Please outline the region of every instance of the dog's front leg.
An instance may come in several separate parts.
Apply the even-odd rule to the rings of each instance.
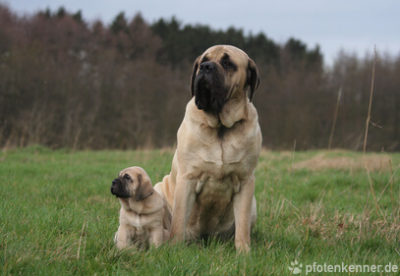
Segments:
[[[129,246],[130,246],[131,240],[135,233],[134,229],[131,228],[131,227],[124,225],[120,225],[114,237],[114,241],[118,249],[123,249]]]
[[[241,185],[239,192],[234,195],[233,201],[235,224],[235,245],[236,249],[240,252],[248,252],[250,249],[250,236],[252,217],[252,208],[254,192],[255,180],[254,175],[251,175],[248,180]]]
[[[156,247],[158,247],[163,243],[164,239],[164,231],[162,227],[162,225],[160,225],[152,229],[150,237],[150,243]]]
[[[194,204],[195,200],[195,186],[196,182],[186,177],[178,176],[177,179],[173,204],[172,217],[170,237],[173,243],[185,240],[185,236],[186,226]]]

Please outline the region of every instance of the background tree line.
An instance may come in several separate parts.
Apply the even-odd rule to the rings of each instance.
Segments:
[[[318,46],[310,50],[302,41],[292,38],[282,45],[275,42],[262,33],[246,34],[240,29],[215,30],[205,25],[183,25],[175,18],[159,20],[151,24],[145,21],[140,14],[129,20],[123,13],[118,14],[110,25],[105,25],[100,21],[88,23],[82,17],[81,12],[71,13],[62,8],[56,11],[47,10],[25,17],[18,16],[5,5],[0,5],[0,147],[40,144],[55,148],[62,147],[99,149],[107,148],[170,147],[176,142],[176,132],[184,113],[185,105],[190,98],[189,83],[193,60],[208,47],[215,44],[232,44],[246,51],[258,64],[261,74],[261,84],[253,100],[258,109],[265,147],[273,149],[306,149],[327,147],[339,88],[343,92],[339,102],[338,116],[332,146],[357,150],[361,149],[367,112],[373,56],[360,57],[342,52],[331,67],[324,67],[323,58]],[[372,121],[368,138],[368,150],[400,150],[400,56],[395,57],[379,54],[376,67],[375,92],[372,110]]]

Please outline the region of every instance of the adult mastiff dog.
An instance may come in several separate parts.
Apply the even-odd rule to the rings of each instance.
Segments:
[[[251,101],[253,94],[259,83],[258,70],[254,61],[250,59],[246,53],[236,47],[227,45],[216,45],[206,50],[194,63],[191,87],[193,97],[187,105],[185,115],[177,135],[177,147],[173,160],[171,173],[154,187],[165,198],[172,213],[171,236],[174,242],[194,239],[210,235],[214,235],[226,237],[235,234],[235,245],[237,250],[247,252],[250,248],[250,230],[256,219],[256,201],[254,195],[255,180],[254,173],[261,148],[262,138],[256,110]]]

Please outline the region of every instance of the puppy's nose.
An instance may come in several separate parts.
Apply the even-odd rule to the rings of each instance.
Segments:
[[[214,71],[215,71],[216,67],[216,64],[213,62],[207,61],[209,62],[204,62],[200,64],[200,72],[205,73],[210,73]]]
[[[118,179],[114,179],[112,182],[111,188],[110,189],[112,194],[115,194],[117,187]]]

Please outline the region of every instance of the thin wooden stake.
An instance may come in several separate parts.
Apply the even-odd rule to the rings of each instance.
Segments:
[[[336,105],[334,115],[333,122],[329,138],[328,147],[329,151],[331,149],[333,138],[335,130],[337,118],[339,106],[341,98],[342,92],[342,87],[339,88],[338,93]]]
[[[376,46],[374,49],[374,56],[372,69],[371,84],[369,101],[367,118],[366,119],[366,124],[364,136],[363,149],[364,154],[366,151],[367,143],[368,131],[371,118],[371,113],[373,97],[374,88],[375,76],[376,58],[377,60]]]

